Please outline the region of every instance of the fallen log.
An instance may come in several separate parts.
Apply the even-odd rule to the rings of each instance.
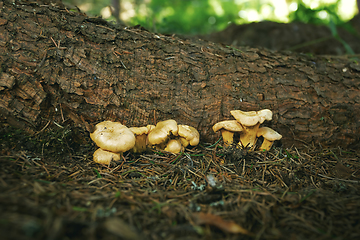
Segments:
[[[0,118],[18,127],[38,131],[48,123],[64,124],[71,121],[80,126],[106,120],[118,121],[128,126],[140,126],[171,118],[182,124],[194,126],[199,130],[203,141],[211,142],[218,138],[211,129],[216,122],[232,118],[229,110],[240,109],[246,111],[268,108],[274,112],[273,120],[266,124],[283,135],[282,141],[285,146],[309,144],[313,143],[328,146],[354,147],[359,142],[360,110],[360,65],[349,57],[313,56],[289,52],[276,52],[264,49],[246,48],[237,49],[227,46],[200,40],[188,40],[149,32],[141,28],[125,28],[111,24],[100,18],[89,17],[82,13],[70,11],[60,2],[5,1],[0,2]]]

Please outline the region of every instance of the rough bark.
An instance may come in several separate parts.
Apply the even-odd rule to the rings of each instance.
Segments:
[[[235,109],[247,110],[272,109],[275,117],[268,125],[283,135],[283,142],[285,146],[315,143],[348,147],[359,142],[360,110],[360,64],[346,58],[324,57],[312,57],[289,52],[282,53],[261,49],[242,48],[238,49],[199,40],[183,40],[175,36],[164,36],[136,28],[126,29],[114,26],[98,18],[91,18],[83,14],[67,10],[61,3],[14,1],[0,1],[0,114],[15,126],[26,127],[38,131],[48,123],[64,124],[73,120],[76,124],[93,123],[107,119],[116,120],[128,126],[139,126],[170,118],[195,127],[199,130],[204,141],[212,141],[219,137],[210,129],[218,120],[231,119],[230,110]]]

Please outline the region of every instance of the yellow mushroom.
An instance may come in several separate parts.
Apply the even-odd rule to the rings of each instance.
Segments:
[[[270,128],[266,127],[262,127],[260,128],[259,128],[257,133],[257,137],[263,136],[264,140],[262,144],[259,149],[260,150],[270,150],[271,147],[274,141],[279,140],[282,138],[282,135],[281,135],[274,130]]]
[[[250,147],[250,148],[255,145],[256,139],[256,135],[259,128],[259,125],[265,121],[266,120],[271,120],[272,118],[272,112],[268,109],[262,109],[264,110],[256,111],[252,111],[246,112],[239,110],[234,110],[229,112],[234,116],[234,117],[241,125],[243,127],[243,131],[240,134],[240,140],[239,144],[243,147]]]
[[[148,125],[145,127],[132,127],[128,128],[134,133],[136,139],[134,147],[130,150],[135,153],[139,153],[147,150],[147,137],[149,133],[155,126],[153,125]]]
[[[179,135],[178,134],[178,129],[177,122],[174,120],[167,120],[159,122],[158,122],[156,126],[151,131],[148,135],[147,139],[149,144],[152,145],[157,145],[163,143],[167,141],[171,134],[175,136]]]
[[[134,147],[135,143],[135,137],[132,131],[131,131],[125,126],[118,122],[104,121],[105,122],[98,123],[95,127],[95,131],[89,134],[91,138],[95,143],[95,144],[103,150],[114,153],[120,154],[129,150]]]
[[[115,153],[104,150],[100,148],[96,150],[93,155],[93,160],[97,163],[101,164],[105,164],[108,165],[112,160],[117,161],[119,161],[121,158],[121,153]]]
[[[193,127],[186,125],[178,125],[178,135],[180,140],[183,147],[187,147],[190,143],[191,146],[197,146],[200,140],[200,135],[198,131]]]
[[[243,131],[243,127],[235,120],[226,120],[217,123],[213,126],[213,130],[215,133],[220,130],[221,132],[224,143],[224,146],[228,146],[232,144],[233,142],[233,137],[235,132],[241,132]]]
[[[182,151],[183,151],[184,148],[183,147],[179,139],[170,139],[167,144],[164,150],[172,153],[178,153]]]

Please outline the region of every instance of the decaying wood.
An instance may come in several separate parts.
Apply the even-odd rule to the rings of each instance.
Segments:
[[[204,141],[214,141],[218,136],[211,131],[212,125],[218,121],[232,118],[229,111],[235,109],[247,110],[272,109],[275,118],[268,125],[283,135],[284,146],[318,143],[325,145],[351,146],[359,142],[360,110],[360,65],[351,59],[330,57],[312,57],[288,52],[282,53],[261,49],[242,48],[238,49],[199,40],[183,40],[177,37],[151,33],[142,29],[116,27],[98,18],[92,18],[80,13],[69,11],[61,3],[14,1],[7,0],[0,2],[0,112],[1,116],[19,127],[26,127],[38,131],[50,120],[60,124],[71,121],[84,127],[84,122],[93,123],[107,119],[119,121],[128,126],[140,126],[171,118],[181,123],[197,127]]]

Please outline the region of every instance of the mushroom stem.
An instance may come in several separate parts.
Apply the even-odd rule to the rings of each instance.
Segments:
[[[251,127],[249,127],[243,126],[244,130],[244,131],[240,133],[240,138],[239,145],[243,147],[243,148],[247,147],[251,147],[250,148],[255,145],[256,140],[257,136],[256,135],[259,128],[260,123],[259,123]]]
[[[226,147],[230,146],[233,142],[233,140],[234,132],[231,132],[227,130],[223,129],[221,129],[221,133],[223,138],[224,146]]]
[[[272,145],[275,140],[280,140],[282,137],[282,135],[278,133],[274,130],[270,128],[266,127],[262,127],[261,129],[260,127],[257,133],[257,137],[263,136],[264,140],[262,144],[259,149],[260,150],[270,150],[270,149]]]
[[[270,141],[266,139],[265,138],[262,144],[259,149],[260,150],[266,150],[266,151],[271,149],[272,145],[274,141]]]
[[[147,142],[147,135],[145,134],[141,134],[143,135],[136,135],[135,138],[136,138],[135,145],[131,150],[132,152],[137,153],[143,152],[146,151],[147,147],[146,140]]]

